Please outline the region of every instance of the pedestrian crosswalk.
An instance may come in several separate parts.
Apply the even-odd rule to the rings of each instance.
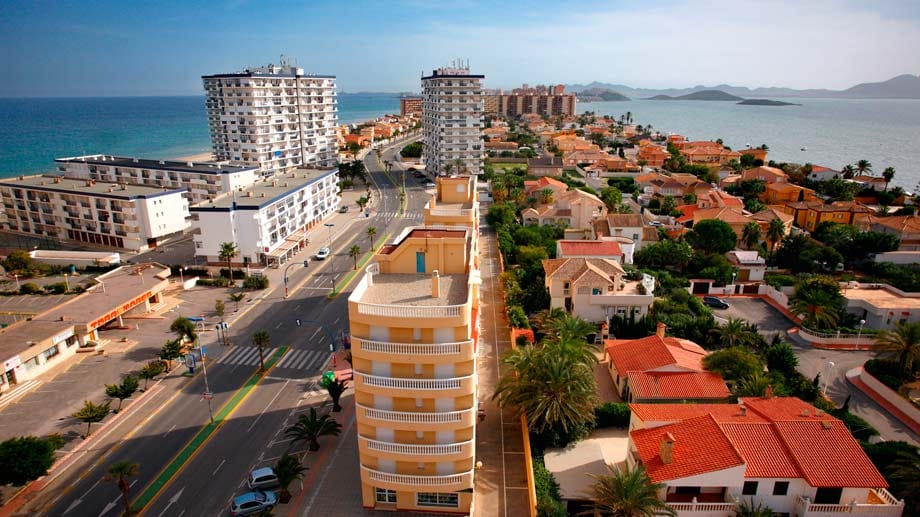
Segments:
[[[275,368],[281,368],[294,369],[309,372],[320,369],[329,358],[330,353],[326,350],[312,350],[294,349],[288,351]],[[239,366],[257,366],[259,362],[258,348],[254,346],[237,346],[232,347],[230,351],[217,361],[220,364]],[[266,360],[275,352],[276,348],[265,348],[262,355]]]
[[[407,213],[400,216],[394,211],[389,211],[385,212],[380,212],[377,214],[386,218],[394,218],[398,217],[407,220],[420,221],[424,219],[423,214],[419,213]]]

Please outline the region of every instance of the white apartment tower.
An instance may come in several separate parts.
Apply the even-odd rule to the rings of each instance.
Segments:
[[[482,81],[485,75],[471,75],[469,66],[461,67],[441,68],[434,70],[431,75],[422,77],[423,106],[423,129],[425,149],[425,166],[430,175],[444,175],[449,173],[468,174],[478,174],[482,171],[483,155],[483,140],[482,135],[483,113]]]
[[[229,161],[260,167],[264,175],[288,172],[298,167],[317,168],[329,168],[335,165],[337,152],[336,129],[338,111],[335,76],[306,75],[303,69],[289,64],[283,58],[280,64],[248,69],[236,73],[202,76],[206,97],[209,129],[214,157],[218,161]]]

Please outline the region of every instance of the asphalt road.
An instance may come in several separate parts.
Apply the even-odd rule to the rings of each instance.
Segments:
[[[158,515],[175,498],[165,515],[209,515],[223,511],[254,463],[269,460],[262,454],[270,449],[283,422],[304,400],[302,396],[329,356],[329,338],[313,321],[323,322],[335,336],[347,329],[347,292],[330,301],[327,296],[334,282],[355,267],[347,251],[354,242],[367,250],[366,227],[375,226],[379,237],[390,231],[394,236],[409,224],[421,224],[419,215],[427,197],[418,183],[408,186],[408,217],[397,219],[398,192],[389,177],[402,181],[398,164],[388,176],[381,172],[373,152],[364,160],[376,183],[378,200],[367,219],[356,214],[348,225],[329,233],[334,254],[323,262],[311,261],[309,267],[291,267],[288,277],[292,291],[286,300],[282,289],[275,290],[235,324],[229,334],[233,347],[207,346],[210,357],[208,377],[215,412],[226,403],[258,366],[258,357],[251,348],[248,337],[260,329],[270,333],[272,346],[291,346],[286,358],[260,383],[221,428],[148,507],[144,515]],[[133,480],[132,496],[139,494],[208,420],[207,405],[200,400],[204,387],[204,376],[198,375],[191,379],[175,378],[145,400],[146,407],[127,417],[99,443],[96,450],[50,483],[37,510],[49,515],[116,515],[122,502],[116,484],[102,480],[107,466],[121,460],[140,463],[140,474]],[[325,238],[310,244],[310,250],[327,244]],[[216,339],[213,333],[204,338],[205,344]],[[392,153],[383,152],[381,159],[392,159]]]

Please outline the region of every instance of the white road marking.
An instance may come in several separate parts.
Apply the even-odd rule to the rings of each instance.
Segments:
[[[221,467],[225,464],[226,459],[223,459],[220,464],[216,467],[212,473],[212,476],[216,475],[216,474]]]
[[[178,426],[175,423],[167,432],[162,435],[164,438],[173,430]]]
[[[274,397],[271,400],[263,409],[259,414],[257,418],[253,420],[248,429],[247,428],[247,433],[251,431],[256,424],[261,418],[268,409],[277,399],[284,390],[290,381],[285,381]]]

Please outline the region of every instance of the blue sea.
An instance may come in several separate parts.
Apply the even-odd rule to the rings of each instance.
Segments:
[[[54,158],[98,153],[158,159],[182,157],[208,151],[210,147],[203,96],[181,97],[42,98],[0,99],[0,177],[51,171],[54,167]],[[339,123],[359,122],[399,111],[399,94],[359,94],[339,93]]]
[[[918,191],[917,185],[920,180],[920,100],[833,99],[783,98],[778,100],[801,104],[797,106],[763,106],[739,105],[731,101],[661,101],[637,100],[614,102],[578,103],[579,112],[590,111],[617,116],[631,111],[635,124],[651,124],[655,130],[682,134],[693,140],[714,140],[722,137],[724,144],[738,150],[748,145],[755,146],[767,144],[770,150],[767,158],[780,162],[810,163],[838,169],[843,166],[865,158],[872,163],[875,175],[880,175],[884,167],[895,167],[896,173],[892,185],[898,185],[909,191]]]

